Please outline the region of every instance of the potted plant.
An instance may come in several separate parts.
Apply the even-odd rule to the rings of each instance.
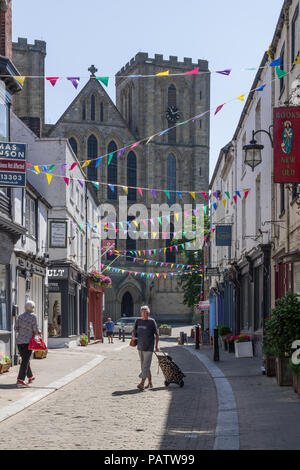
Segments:
[[[11,361],[10,359],[4,352],[0,351],[0,374],[5,373],[3,372],[8,372],[11,366]]]
[[[84,347],[88,345],[89,339],[88,341],[88,336],[86,335],[81,335],[80,338],[80,345]]]
[[[159,334],[162,335],[171,336],[172,334],[172,327],[170,325],[162,324],[164,325],[160,325],[159,330]]]
[[[240,335],[235,338],[234,343],[235,341],[235,355],[237,358],[252,357],[253,357],[253,347],[252,342],[250,337],[245,335]]]
[[[223,325],[219,325],[218,328],[219,335],[222,339],[225,351],[229,350],[228,349],[228,344],[226,339],[227,335],[232,335],[232,333],[231,329],[227,326]]]
[[[265,328],[265,335],[269,345],[275,353],[276,357],[276,371],[277,383],[281,386],[291,386],[293,381],[292,374],[288,366],[291,355],[291,349],[294,341],[300,339],[300,307],[299,296],[289,293],[284,298],[277,300],[277,305],[272,311],[272,316],[266,321]]]

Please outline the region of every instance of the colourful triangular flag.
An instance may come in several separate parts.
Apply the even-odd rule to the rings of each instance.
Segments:
[[[14,76],[15,80],[16,80],[20,83],[23,88],[24,85],[24,81],[25,83],[26,76]]]
[[[51,84],[53,87],[55,86],[59,78],[60,77],[46,77],[46,81],[47,79]]]
[[[190,192],[190,195],[194,198],[192,199],[196,200],[196,197],[195,192]]]
[[[233,198],[235,202],[236,205],[237,203],[237,196],[235,196],[237,195],[233,196]]]
[[[245,95],[241,95],[236,98],[242,101],[244,101],[245,97]]]
[[[34,168],[37,173],[40,173],[39,167],[36,165],[35,164]]]
[[[109,154],[108,165],[109,166],[112,160],[114,153],[115,152],[113,152]]]
[[[170,192],[168,191],[164,191],[164,192],[167,196],[168,199],[170,199]]]
[[[263,85],[260,87],[255,90],[257,91],[263,91],[266,86],[266,85],[267,84]]]
[[[218,71],[216,73],[224,75],[229,76],[232,70],[233,69],[224,69],[226,70]]]
[[[286,72],[278,67],[276,67],[276,73],[278,78],[281,79],[285,77],[286,75],[287,77],[287,72]]]
[[[216,115],[220,112],[224,105],[223,103],[222,105],[218,106],[215,112],[215,116]]]
[[[50,184],[53,176],[52,174],[48,174],[47,172],[46,176],[48,181],[48,184]]]
[[[196,68],[190,71],[186,72],[187,76],[188,75],[198,74],[199,72],[199,67]]]
[[[128,187],[122,186],[123,189],[127,196],[128,192]]]
[[[297,55],[293,63],[295,65],[296,65],[300,64],[300,57],[298,56]]]
[[[169,70],[167,71],[161,72],[156,74],[156,76],[168,76],[169,74]]]
[[[67,77],[67,80],[71,82],[75,88],[76,89],[78,88],[79,80],[80,82],[80,77]]]
[[[100,157],[96,159],[95,168],[99,168],[98,167],[103,157]]]
[[[49,169],[48,172],[49,173],[50,173],[54,170],[55,166],[55,164],[52,164]]]
[[[270,67],[281,66],[281,57],[279,57],[279,58],[275,60],[270,63]]]
[[[82,166],[82,168],[85,168],[87,166],[91,163],[91,160],[88,160],[84,162]]]
[[[93,183],[95,187],[99,190],[99,183],[98,182],[94,182],[93,180],[92,185]]]
[[[226,204],[227,202],[224,198],[223,202],[224,208],[226,208]]]
[[[106,86],[108,86],[109,81],[109,77],[96,77],[96,80],[100,81],[102,83]]]
[[[71,166],[69,170],[70,171],[72,171],[78,164],[78,162],[74,162]]]
[[[69,180],[71,180],[67,177],[63,177],[64,180],[67,185],[69,185]]]
[[[156,191],[155,190],[151,190],[152,194],[154,197],[155,199],[157,196]]]
[[[230,199],[230,193],[229,192],[225,192],[226,196]]]
[[[141,196],[143,196],[143,192],[141,188],[137,188],[138,191]]]

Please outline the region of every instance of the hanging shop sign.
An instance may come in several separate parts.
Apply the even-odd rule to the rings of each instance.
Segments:
[[[0,142],[0,187],[26,187],[26,151],[27,145],[25,144]]]
[[[232,245],[232,226],[230,225],[220,225],[216,227],[216,246],[225,247],[231,247]]]
[[[107,251],[111,250],[115,250],[115,240],[103,240],[102,243],[103,250]]]
[[[206,268],[206,276],[209,277],[216,277],[220,275],[219,268],[215,267],[216,268]]]
[[[282,107],[274,109],[274,183],[299,183],[300,179],[300,107]]]

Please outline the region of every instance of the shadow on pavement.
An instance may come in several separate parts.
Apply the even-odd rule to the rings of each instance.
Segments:
[[[135,390],[116,391],[112,393],[112,396],[116,396],[129,395],[139,394],[142,392],[138,389],[133,389]]]

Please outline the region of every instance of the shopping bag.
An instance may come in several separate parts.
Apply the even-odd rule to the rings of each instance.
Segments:
[[[33,335],[30,341],[28,346],[28,350],[36,351],[39,350],[47,350],[47,347],[41,335]]]

